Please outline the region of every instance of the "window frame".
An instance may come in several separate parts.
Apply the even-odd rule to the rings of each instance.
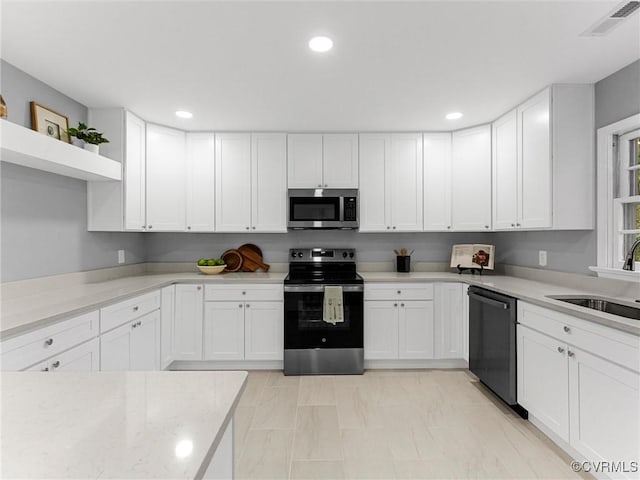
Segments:
[[[636,272],[629,272],[622,270],[622,262],[618,256],[624,257],[624,252],[620,252],[618,237],[618,226],[619,222],[616,216],[619,210],[616,192],[616,187],[620,181],[622,170],[622,163],[618,146],[616,143],[619,137],[634,131],[640,129],[640,114],[636,114],[597,130],[597,267],[591,267],[591,270],[595,271],[601,276],[608,276],[612,274],[614,278],[632,280],[640,277],[640,268],[636,268]],[[635,267],[639,267],[638,262]],[[628,162],[628,159],[622,160]]]

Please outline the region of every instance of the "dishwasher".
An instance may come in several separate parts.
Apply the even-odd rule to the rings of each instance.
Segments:
[[[480,380],[484,384],[521,416],[527,419],[527,412],[517,402],[516,326],[517,322],[517,302],[515,298],[475,286],[470,286],[468,290],[469,302],[469,368]]]

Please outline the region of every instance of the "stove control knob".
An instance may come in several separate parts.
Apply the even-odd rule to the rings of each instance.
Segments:
[[[295,258],[296,256],[296,252],[292,252],[291,255],[292,258]]]
[[[298,252],[298,257],[301,258],[303,257],[303,253],[302,252]]]
[[[348,254],[347,253],[345,250],[342,254],[343,258],[346,258]]]
[[[350,252],[349,255],[350,258],[353,258],[354,256],[354,252]]]

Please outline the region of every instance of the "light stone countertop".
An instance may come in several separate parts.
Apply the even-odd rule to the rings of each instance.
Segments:
[[[148,273],[123,277],[112,280],[78,284],[52,289],[43,289],[34,294],[30,289],[24,287],[19,295],[12,291],[10,296],[3,291],[2,306],[2,319],[0,325],[0,339],[6,339],[59,321],[89,311],[175,283],[238,284],[264,283],[281,284],[286,276],[286,272],[229,273],[222,275],[207,275],[191,272],[173,272],[169,273]],[[504,275],[476,275],[445,272],[413,272],[407,273],[368,271],[358,271],[366,282],[462,282],[472,285],[482,286],[519,299],[640,336],[640,321],[633,320],[577,306],[546,297],[548,295],[603,295],[597,290],[590,288],[562,287],[557,284]],[[632,305],[635,298],[604,295]]]
[[[101,308],[107,305],[176,283],[229,284],[237,284],[266,283],[281,284],[288,273],[239,272],[220,275],[206,275],[198,273],[175,273],[147,274],[119,278],[101,282],[76,284],[61,288],[31,292],[24,292],[20,295],[9,295],[3,291],[1,308],[2,316],[0,324],[0,339],[4,339],[34,330],[70,317]]]
[[[0,377],[2,405],[1,415],[2,425],[1,432],[2,478],[76,478],[89,479],[164,478],[169,479],[202,478],[233,414],[246,383],[247,372],[59,372],[54,375],[37,372],[2,373]],[[192,446],[192,452],[181,459],[177,454],[177,444],[188,450],[189,441]]]

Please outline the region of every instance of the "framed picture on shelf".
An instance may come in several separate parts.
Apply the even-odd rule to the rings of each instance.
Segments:
[[[31,110],[31,115],[32,129],[47,136],[60,140],[67,143],[70,143],[70,139],[67,132],[68,128],[68,117],[58,113],[32,101],[30,102]]]

